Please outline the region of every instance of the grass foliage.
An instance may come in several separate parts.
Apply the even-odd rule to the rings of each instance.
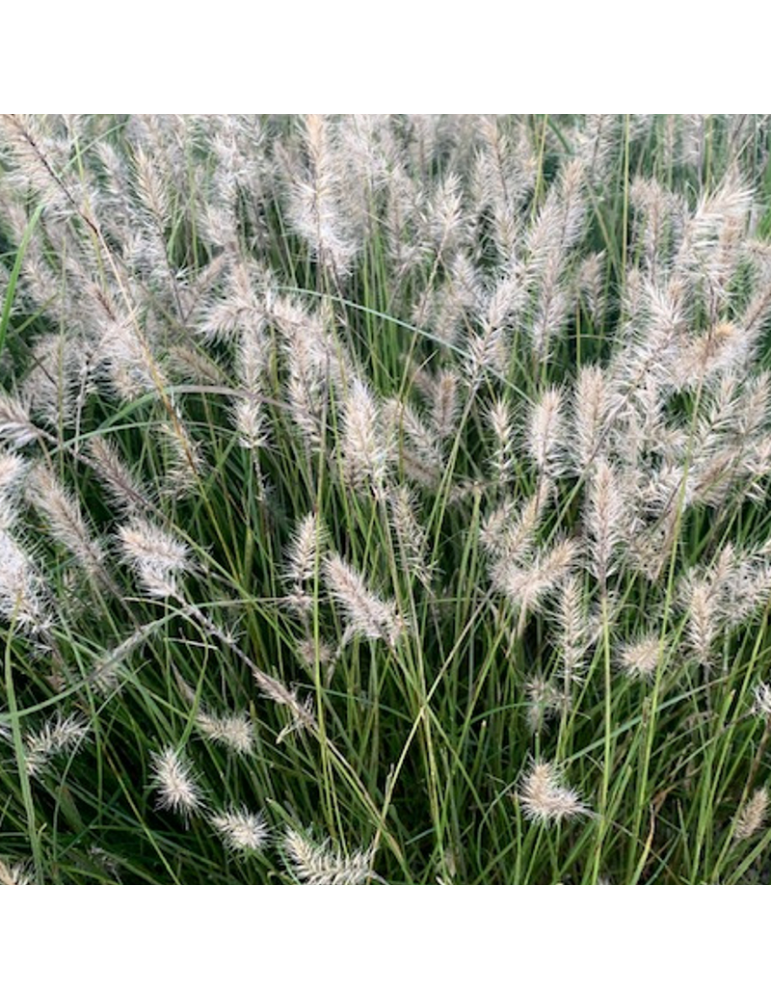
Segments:
[[[770,404],[771,235],[769,121],[757,116],[4,116],[0,125],[0,594],[0,883],[615,884],[767,883],[771,633]]]

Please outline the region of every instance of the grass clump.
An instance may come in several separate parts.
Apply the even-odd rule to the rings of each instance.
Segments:
[[[768,120],[754,116],[61,116],[5,116],[0,123],[0,373],[0,620],[6,647],[0,689],[0,880],[4,883],[598,884],[767,883],[771,547],[768,328],[771,315]]]

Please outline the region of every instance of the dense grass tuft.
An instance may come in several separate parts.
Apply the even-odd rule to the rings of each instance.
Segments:
[[[771,285],[769,120],[755,116],[2,116],[0,131],[0,621],[5,641],[0,691],[0,883],[617,884],[767,883],[771,643],[770,354]]]

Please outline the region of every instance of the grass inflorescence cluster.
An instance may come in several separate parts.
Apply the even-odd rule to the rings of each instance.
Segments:
[[[0,483],[0,883],[441,884],[723,884],[768,882],[771,703],[771,375],[771,122],[762,116],[6,116],[0,120]]]

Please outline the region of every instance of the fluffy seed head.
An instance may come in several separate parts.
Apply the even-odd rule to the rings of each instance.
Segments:
[[[575,543],[568,539],[555,543],[551,549],[537,553],[530,563],[523,565],[511,565],[504,559],[492,569],[493,585],[505,594],[514,606],[518,607],[523,616],[540,608],[544,599],[569,572],[577,551]]]
[[[137,507],[147,506],[148,502],[142,488],[137,482],[132,472],[123,462],[116,447],[102,437],[95,437],[89,443],[88,449],[94,462],[94,469],[112,498],[119,507],[129,513]]]
[[[27,407],[19,400],[0,392],[0,438],[8,442],[11,447],[20,448],[33,441],[39,436],[39,430],[32,424]]]
[[[701,663],[707,665],[711,662],[713,645],[724,622],[720,598],[720,593],[713,580],[693,576],[685,579],[681,585],[687,608],[687,636],[690,647]]]
[[[303,517],[297,526],[294,536],[288,551],[287,566],[286,574],[289,580],[297,584],[305,584],[313,580],[316,570],[317,557],[319,545],[324,543],[324,531],[316,514],[311,513]]]
[[[385,602],[370,592],[362,576],[351,567],[337,554],[331,554],[325,558],[324,567],[327,584],[333,597],[340,607],[347,621],[347,627],[343,645],[355,636],[374,639],[383,639],[393,647],[404,629],[404,625],[393,602]]]
[[[397,539],[403,567],[406,573],[413,575],[425,586],[429,588],[432,571],[426,556],[428,545],[427,535],[416,514],[414,499],[407,487],[401,486],[389,493],[389,511],[393,528]]]
[[[528,727],[533,732],[540,732],[547,721],[557,715],[563,710],[569,707],[569,699],[566,698],[564,690],[560,689],[551,681],[539,676],[535,676],[526,682],[527,703],[528,707],[527,714]]]
[[[251,722],[246,715],[237,715],[215,716],[201,711],[197,716],[196,721],[199,729],[205,737],[228,748],[236,753],[246,755],[252,751],[254,735]]]
[[[32,503],[44,518],[53,537],[71,552],[89,576],[94,577],[98,575],[103,559],[103,554],[99,545],[92,539],[78,503],[60,483],[57,478],[46,466],[39,464],[31,472],[28,480],[27,494]]]
[[[238,436],[238,443],[243,448],[254,451],[265,447],[268,440],[265,430],[265,416],[259,400],[254,396],[249,396],[238,401],[235,405],[233,413],[235,426]]]
[[[118,534],[123,550],[125,560],[132,565],[141,583],[151,595],[161,597],[173,597],[179,594],[177,578],[188,566],[188,548],[162,529],[146,520],[135,518],[130,523],[119,528]]]
[[[0,529],[4,530],[10,527],[15,519],[18,496],[20,484],[25,468],[25,462],[21,457],[11,452],[1,451],[0,456]]]
[[[277,737],[277,743],[282,742],[290,733],[306,729],[313,731],[316,727],[316,722],[313,710],[313,699],[311,695],[302,702],[296,691],[288,689],[280,680],[271,676],[253,665],[252,672],[256,682],[263,695],[271,700],[288,708],[290,713],[290,721]]]
[[[573,681],[582,682],[585,668],[585,655],[591,643],[590,629],[585,609],[582,585],[575,576],[568,576],[562,583],[557,615],[560,631],[558,642],[562,657],[562,676],[567,684]]]
[[[661,651],[661,639],[655,635],[650,635],[631,643],[626,644],[620,649],[619,660],[621,669],[632,679],[641,679],[650,678],[655,674]]]
[[[26,885],[31,884],[30,878],[25,871],[24,867],[18,864],[10,867],[0,859],[0,885]]]
[[[753,708],[754,713],[761,716],[766,719],[767,723],[771,720],[771,685],[762,681],[755,688],[753,692],[754,699]]]
[[[342,433],[341,454],[344,478],[353,488],[361,492],[370,487],[376,496],[381,496],[387,463],[387,451],[382,440],[382,432],[375,402],[368,388],[357,378],[352,384],[342,412]]]
[[[518,798],[526,816],[532,821],[546,824],[559,823],[564,819],[579,815],[587,815],[589,810],[580,800],[577,793],[573,790],[560,784],[560,775],[555,764],[543,761],[534,763],[529,772],[522,781]]]
[[[392,442],[394,454],[407,477],[429,489],[435,489],[441,478],[444,466],[443,455],[434,431],[425,426],[419,415],[410,404],[391,399],[386,402],[382,409],[383,422],[386,429],[386,438]]]
[[[437,377],[433,394],[432,423],[437,434],[441,440],[445,440],[455,433],[459,406],[458,377],[452,370],[443,370]]]
[[[739,840],[748,839],[762,827],[767,816],[769,801],[769,794],[764,786],[755,791],[750,799],[740,810],[736,818],[734,830],[734,839]]]
[[[213,814],[210,818],[211,825],[220,833],[228,847],[233,851],[247,853],[262,851],[269,840],[269,829],[267,824],[260,814],[252,814],[242,808]]]
[[[491,404],[486,415],[494,437],[494,447],[490,462],[494,482],[502,483],[509,477],[512,471],[514,456],[514,438],[512,421],[507,403],[501,399],[496,399]]]
[[[589,550],[591,558],[591,573],[602,583],[615,569],[614,554],[623,538],[624,499],[617,476],[609,463],[601,458],[595,464],[588,491],[588,508],[585,519],[589,538]]]
[[[334,128],[324,115],[306,115],[304,121],[308,170],[296,165],[291,168],[290,217],[294,228],[301,235],[320,264],[338,275],[344,275],[348,270],[357,248],[348,229],[347,220],[341,206],[340,193],[344,183],[338,172]]]
[[[305,835],[289,830],[284,839],[284,847],[288,856],[294,876],[306,885],[351,885],[362,884],[375,877],[372,868],[372,854],[368,851],[357,851],[349,855],[333,850],[328,843],[317,845]]]
[[[85,719],[77,716],[62,717],[57,715],[53,720],[49,720],[39,730],[25,734],[27,771],[30,776],[38,776],[52,758],[58,754],[77,750],[89,734],[89,727]]]
[[[528,442],[530,454],[539,470],[547,476],[555,476],[561,471],[563,450],[563,418],[562,414],[563,400],[562,391],[558,388],[547,389],[532,409],[530,417]]]
[[[16,624],[25,631],[33,633],[44,629],[49,621],[42,599],[43,584],[35,569],[31,558],[5,530],[0,529],[0,615]]]
[[[153,780],[157,790],[157,801],[160,808],[171,810],[186,816],[199,810],[202,803],[202,795],[199,787],[193,777],[191,767],[178,753],[175,749],[168,747],[158,754],[153,755]]]
[[[165,375],[154,356],[149,342],[131,317],[121,320],[113,319],[104,324],[98,350],[98,355],[108,374],[111,384],[119,398],[130,401],[140,398],[144,393],[155,393],[166,387]]]
[[[575,437],[575,465],[579,473],[584,472],[597,456],[602,445],[607,422],[609,406],[607,383],[603,369],[593,365],[586,365],[578,372],[574,393],[574,410],[573,417]]]

